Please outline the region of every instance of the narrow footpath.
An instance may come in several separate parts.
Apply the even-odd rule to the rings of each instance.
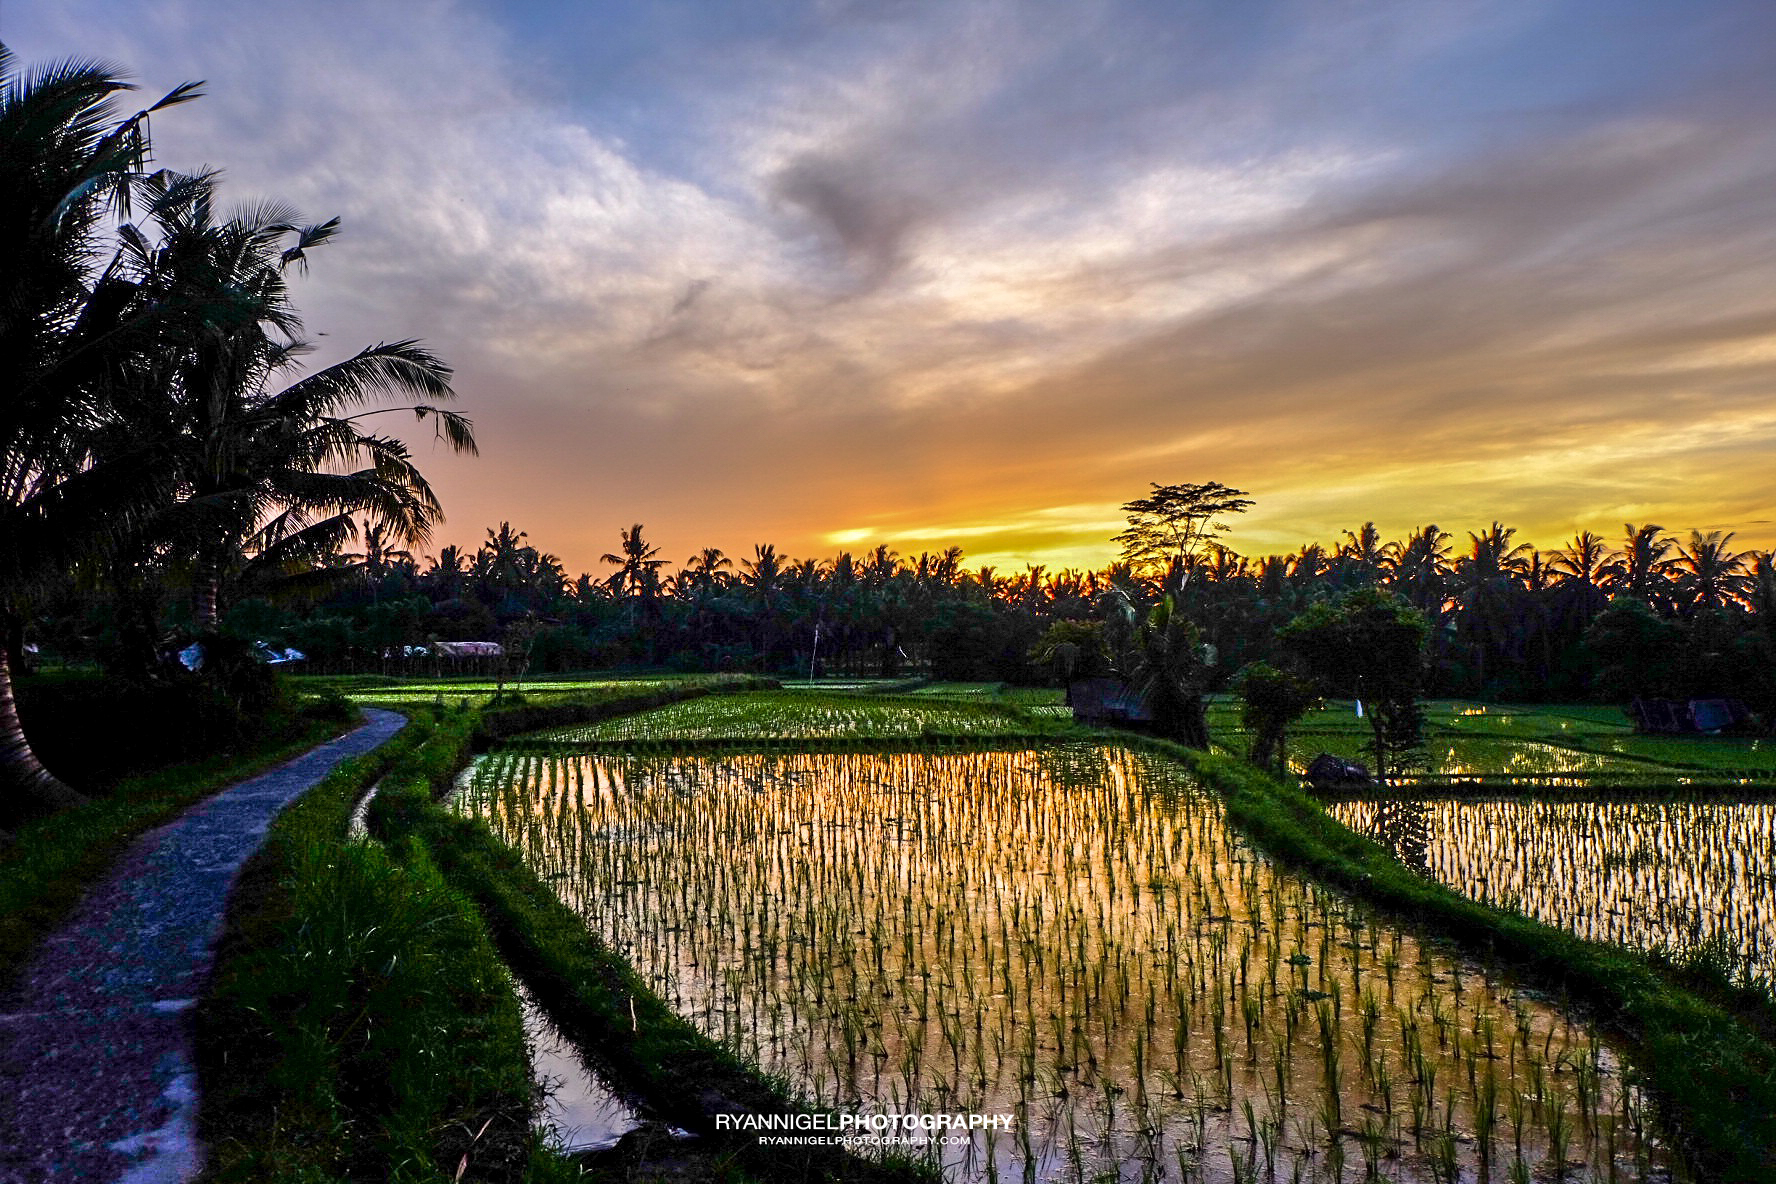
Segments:
[[[230,787],[157,830],[144,834],[37,954],[12,995],[0,1000],[0,1184],[39,1184],[47,1181],[184,1182],[198,1175],[205,1157],[195,1135],[198,1099],[191,1011],[209,980],[228,895],[245,860],[259,847],[275,815],[345,761],[378,747],[402,728],[406,719],[393,711],[367,710],[368,723],[267,773]]]

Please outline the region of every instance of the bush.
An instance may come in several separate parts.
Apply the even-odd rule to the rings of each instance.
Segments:
[[[34,750],[46,766],[75,787],[88,792],[102,789],[129,775],[239,747],[262,738],[293,732],[299,722],[285,701],[274,672],[257,662],[256,669],[237,674],[229,682],[178,670],[161,683],[131,684],[92,675],[21,678],[16,687],[21,723]],[[93,743],[101,733],[106,743]]]

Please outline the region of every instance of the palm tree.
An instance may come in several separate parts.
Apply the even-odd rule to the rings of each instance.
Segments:
[[[717,590],[724,584],[733,568],[733,561],[718,548],[705,548],[685,562],[684,575],[689,578],[681,578],[679,585],[681,591],[688,588],[704,591]]]
[[[1671,554],[1676,542],[1664,534],[1661,526],[1649,523],[1638,527],[1626,522],[1623,552],[1602,569],[1606,585],[1612,592],[1631,596],[1660,611],[1667,611],[1670,606],[1670,582],[1675,562]]]
[[[1210,670],[1199,630],[1176,609],[1175,596],[1169,592],[1150,610],[1133,635],[1133,650],[1122,657],[1125,675],[1151,713],[1155,727],[1163,735],[1193,748],[1206,749],[1209,745],[1205,699]]]
[[[1519,601],[1530,567],[1531,545],[1511,543],[1516,531],[1495,521],[1488,530],[1477,534],[1470,531],[1470,553],[1456,561],[1454,591],[1461,607],[1460,631],[1469,637],[1474,660],[1476,689],[1484,689],[1490,673],[1496,670],[1495,659],[1519,656],[1524,629]]]
[[[771,654],[776,644],[779,603],[785,573],[783,559],[772,544],[756,544],[754,558],[742,561],[743,573],[740,580],[754,602],[757,616],[757,657],[768,667]]]
[[[1411,534],[1392,556],[1388,582],[1392,590],[1404,597],[1434,622],[1440,620],[1443,614],[1447,579],[1450,573],[1447,543],[1450,536],[1432,523]]]
[[[660,589],[660,571],[669,562],[659,558],[659,548],[649,545],[642,536],[643,525],[637,522],[630,529],[621,531],[622,547],[620,553],[604,553],[600,561],[618,568],[608,579],[607,583],[613,593],[624,595],[628,603],[628,615],[631,631],[637,627],[637,604],[645,621],[651,626],[657,611],[656,603]],[[652,627],[647,630],[648,658],[651,664],[655,639]]]
[[[1360,582],[1367,584],[1379,580],[1398,549],[1397,544],[1383,542],[1374,522],[1366,522],[1356,531],[1344,530],[1345,542],[1337,545],[1336,554],[1351,563]]]
[[[1742,604],[1747,590],[1746,555],[1730,552],[1727,548],[1735,533],[1692,531],[1689,544],[1680,548],[1676,562],[1677,588],[1689,613],[1721,609]]]
[[[461,549],[454,545],[446,545],[440,549],[423,578],[431,585],[433,597],[437,600],[456,600],[462,596],[465,567],[465,558]]]
[[[693,644],[700,648],[707,643],[709,630],[710,600],[718,594],[732,577],[733,561],[718,548],[705,548],[689,558],[676,583],[678,594],[689,600],[691,608],[690,620]]]
[[[607,581],[614,591],[639,595],[651,584],[647,577],[649,572],[656,573],[668,562],[658,558],[659,548],[650,545],[642,538],[643,524],[637,523],[630,528],[621,532],[622,545],[620,553],[604,553],[600,561],[618,568]]]
[[[105,466],[93,462],[94,436],[110,419],[108,378],[139,340],[105,276],[92,274],[104,217],[110,209],[125,209],[149,150],[148,115],[199,96],[198,84],[184,84],[133,116],[116,121],[114,97],[131,88],[111,66],[88,61],[57,62],[27,75],[17,70],[10,50],[0,43],[0,617],[17,618],[31,586],[45,575],[100,552],[162,493],[161,474],[150,447],[121,451]],[[11,656],[0,649],[0,804],[64,805],[82,798],[42,767],[20,727],[13,693]]]
[[[1587,530],[1579,532],[1555,557],[1549,566],[1561,576],[1559,588],[1562,602],[1574,606],[1569,614],[1575,622],[1579,633],[1587,629],[1598,611],[1607,605],[1607,596],[1603,588],[1610,559],[1608,546],[1600,536]]]
[[[274,392],[272,388],[306,350],[286,281],[287,270],[334,236],[338,220],[303,227],[281,204],[261,204],[222,220],[215,215],[214,178],[161,173],[148,180],[149,229],[125,223],[113,272],[133,282],[136,300],[155,312],[162,339],[155,362],[134,375],[133,433],[164,438],[179,491],[157,525],[191,560],[193,617],[200,632],[216,628],[222,576],[233,569],[247,580],[310,574],[366,521],[380,529],[380,543],[409,547],[423,543],[442,514],[438,500],[401,441],[365,429],[362,420],[394,409],[436,420],[440,436],[459,452],[476,451],[470,421],[435,404],[453,397],[448,366],[410,340],[374,346]],[[415,398],[424,401],[364,412],[365,403]]]

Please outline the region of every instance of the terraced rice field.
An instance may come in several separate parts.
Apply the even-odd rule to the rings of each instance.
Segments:
[[[481,760],[459,805],[484,819],[686,1016],[826,1105],[875,1111],[1013,1113],[1013,1130],[934,1151],[955,1180],[1661,1180],[1670,1172],[1623,1060],[1583,1024],[1478,965],[1427,944],[1315,885],[1281,872],[1231,834],[1219,804],[1172,764],[1114,748],[1070,745],[1033,752],[697,756],[504,751]],[[644,717],[644,735],[716,734],[751,713],[667,717],[675,708]],[[822,717],[788,721],[799,729],[855,726]]]
[[[817,696],[799,691],[706,697],[682,702],[653,712],[537,733],[530,739],[570,745],[663,742],[821,740],[863,738],[902,740],[925,736],[988,737],[1028,736],[1056,730],[1066,722],[1054,716],[1040,716],[989,700],[957,700],[887,696],[835,695]]]
[[[1776,982],[1776,805],[1771,802],[1422,800],[1394,802],[1346,802],[1329,807],[1339,821],[1390,845],[1402,859],[1464,894],[1522,911],[1588,938],[1686,954],[1702,951],[1743,977]]]

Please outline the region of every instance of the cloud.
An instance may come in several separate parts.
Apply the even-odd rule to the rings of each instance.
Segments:
[[[581,567],[638,518],[673,549],[771,540],[800,552],[857,529],[925,548],[945,523],[985,554],[1076,562],[1109,556],[1105,513],[1155,480],[1219,479],[1253,490],[1252,546],[1291,546],[1362,522],[1520,520],[1528,532],[1605,529],[1636,505],[1674,522],[1776,519],[1765,407],[1776,375],[1776,157],[1767,12],[1728,3],[1692,19],[1570,0],[1395,6],[1050,3],[494,6],[458,0],[308,5],[303,22],[256,6],[169,0],[135,21],[111,2],[76,0],[11,18],[8,37],[27,58],[93,51],[137,65],[156,89],[207,76],[212,96],[154,123],[165,163],[225,165],[234,194],[287,196],[312,217],[342,214],[346,232],[298,289],[326,359],[377,339],[423,336],[459,367],[465,407],[483,428],[484,459],[434,461],[460,540],[509,518]]]

